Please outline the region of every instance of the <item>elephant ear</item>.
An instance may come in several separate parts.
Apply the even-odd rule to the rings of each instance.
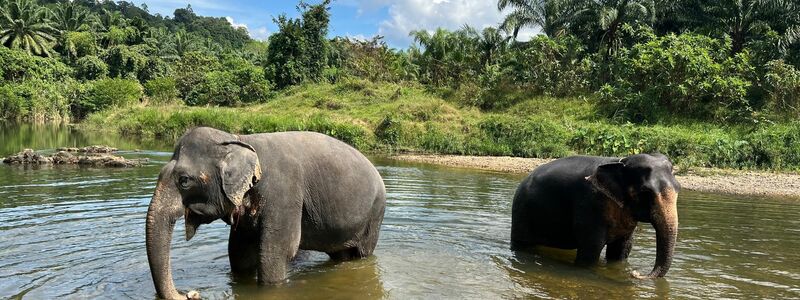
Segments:
[[[613,201],[621,207],[624,207],[624,187],[623,183],[624,178],[623,173],[625,166],[622,162],[616,162],[598,166],[594,174],[586,178],[588,179],[592,184],[595,189]]]
[[[219,164],[222,188],[226,198],[236,207],[240,207],[243,203],[243,199],[246,193],[261,179],[262,174],[258,156],[254,148],[249,144],[239,141],[230,141],[221,143],[222,146],[227,147],[228,152],[224,158]]]

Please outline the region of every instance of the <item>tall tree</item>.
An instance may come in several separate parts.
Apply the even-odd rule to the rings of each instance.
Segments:
[[[617,51],[621,45],[621,38],[620,31],[625,24],[645,24],[651,27],[655,20],[655,0],[576,0],[576,9],[572,18],[571,31],[580,38],[587,40],[607,56]]]
[[[0,10],[0,43],[11,48],[20,48],[31,54],[47,56],[51,55],[52,44],[56,39],[57,29],[53,27],[52,22],[48,19],[49,12],[46,8],[38,6],[33,0],[16,0],[8,1]]]
[[[62,31],[79,31],[88,26],[92,22],[89,22],[90,16],[89,12],[74,2],[66,1],[60,3],[53,11],[53,17],[54,27]]]
[[[520,30],[526,27],[538,27],[547,35],[551,37],[556,37],[566,32],[570,20],[574,13],[574,1],[570,0],[498,0],[498,10],[511,9],[511,12],[506,16],[501,25],[501,28],[507,31],[513,32],[513,37],[516,39]]]
[[[75,33],[89,28],[91,23],[90,13],[85,9],[76,3],[68,1],[60,2],[53,12],[53,17],[54,27],[59,29],[59,33],[56,44],[56,49],[64,56],[71,60],[77,58],[78,52],[74,38],[76,35]]]
[[[712,35],[729,37],[732,41],[731,56],[741,52],[748,43],[761,37],[769,30],[775,30],[784,36],[784,40],[792,42],[798,37],[798,23],[800,16],[800,5],[797,1],[789,0],[688,0],[683,10],[692,19],[692,25]]]

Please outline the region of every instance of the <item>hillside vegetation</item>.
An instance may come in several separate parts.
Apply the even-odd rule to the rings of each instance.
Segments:
[[[754,127],[744,126],[723,128],[703,122],[690,122],[667,125],[640,125],[612,123],[599,115],[594,101],[577,98],[536,97],[523,100],[505,109],[487,112],[471,107],[462,108],[431,94],[418,86],[394,84],[377,84],[364,80],[348,80],[334,84],[308,84],[287,89],[267,103],[243,108],[168,106],[143,106],[114,109],[91,115],[82,125],[91,128],[101,128],[138,136],[176,139],[188,128],[195,126],[210,126],[241,134],[265,132],[308,130],[329,134],[365,151],[408,151],[449,154],[502,155],[549,158],[573,154],[616,155],[658,151],[670,155],[681,167],[696,166],[774,169],[797,169],[800,163],[800,123]]]

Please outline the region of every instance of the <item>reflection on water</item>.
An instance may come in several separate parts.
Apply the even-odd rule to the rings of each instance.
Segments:
[[[254,278],[232,278],[227,257],[227,226],[220,221],[203,227],[191,242],[182,241],[183,223],[177,224],[173,246],[173,271],[179,289],[195,289],[208,298],[282,299],[289,298],[361,299],[454,298],[486,299],[532,297],[537,298],[739,298],[800,298],[800,221],[800,201],[743,197],[684,192],[679,199],[681,226],[674,264],[667,278],[656,280],[633,280],[627,275],[632,271],[649,272],[655,257],[655,232],[645,223],[637,230],[634,248],[629,261],[583,269],[570,265],[575,252],[543,248],[535,253],[514,253],[508,249],[511,196],[521,177],[490,173],[402,163],[376,158],[375,162],[385,180],[388,193],[388,206],[376,255],[368,259],[337,264],[329,262],[324,254],[305,251],[293,264],[289,282],[277,287],[257,288]],[[159,168],[172,154],[159,150],[125,154],[151,158],[151,163],[140,169],[91,169],[74,167],[28,168],[0,166],[0,298],[21,297],[35,299],[62,297],[85,298],[107,296],[142,299],[155,296],[144,249],[144,217]],[[132,142],[112,143],[120,137],[78,137],[61,129],[38,134],[35,128],[23,135],[54,136],[32,146],[17,138],[16,147],[54,148],[69,140],[77,146],[103,139],[120,148],[170,149],[171,142],[146,146]],[[2,136],[24,136],[5,130]],[[5,146],[3,152],[19,151]]]

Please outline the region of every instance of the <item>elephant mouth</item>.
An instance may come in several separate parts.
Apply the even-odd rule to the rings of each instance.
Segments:
[[[187,241],[191,240],[196,233],[198,227],[203,224],[208,224],[212,222],[216,219],[197,212],[189,208],[185,208],[184,217],[185,221],[186,239]]]

